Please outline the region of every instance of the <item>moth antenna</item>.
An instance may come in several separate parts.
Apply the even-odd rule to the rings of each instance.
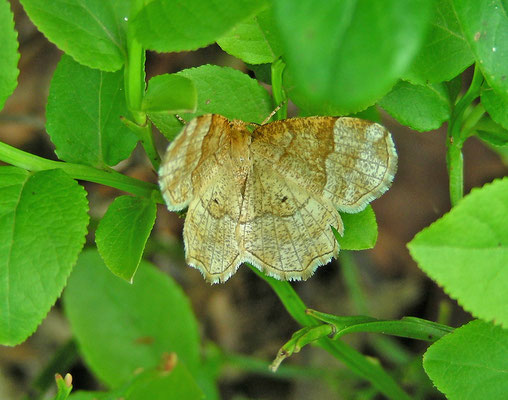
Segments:
[[[247,126],[253,127],[251,128],[255,129],[262,125],[263,124],[260,124],[252,122],[245,123],[247,124]]]
[[[265,125],[281,108],[284,105],[285,101],[284,101],[279,104],[261,124],[261,125]]]
[[[180,115],[176,114],[174,114],[175,118],[181,123],[183,124],[181,125],[186,125],[187,123],[188,122],[184,120]]]

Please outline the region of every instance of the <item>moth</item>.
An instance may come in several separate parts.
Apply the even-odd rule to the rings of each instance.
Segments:
[[[390,133],[379,124],[348,117],[318,117],[292,118],[256,126],[251,132],[248,128],[251,124],[238,120],[230,120],[218,114],[207,114],[195,118],[185,125],[177,137],[168,146],[159,171],[159,186],[169,210],[174,211],[188,208],[183,234],[187,263],[201,272],[206,280],[212,283],[223,282],[233,275],[243,262],[248,262],[268,275],[281,280],[304,280],[310,277],[318,266],[326,264],[339,253],[339,246],[330,227],[334,227],[343,236],[344,228],[339,212],[355,213],[364,209],[368,203],[382,195],[390,186],[397,168],[397,155]]]

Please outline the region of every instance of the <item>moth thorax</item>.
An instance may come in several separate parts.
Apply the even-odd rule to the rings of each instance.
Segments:
[[[246,129],[244,121],[232,121],[232,127],[230,135],[231,141],[230,153],[234,175],[239,181],[241,184],[246,178],[250,169],[250,149],[251,137],[250,132]]]

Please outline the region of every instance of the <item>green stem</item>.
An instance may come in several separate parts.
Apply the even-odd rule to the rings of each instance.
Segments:
[[[390,399],[397,400],[408,400],[412,399],[408,395],[380,365],[376,364],[343,342],[341,341],[331,341],[331,339],[321,339],[318,343],[319,346],[326,350],[336,358],[345,364],[348,368],[359,376],[368,381],[378,390]]]
[[[127,26],[127,58],[125,68],[125,92],[127,105],[132,114],[134,121],[137,125],[145,125],[146,121],[146,114],[140,110],[145,90],[145,72],[144,68],[145,60],[145,52],[143,47],[134,34],[134,29],[131,20],[143,7],[143,0],[132,0],[129,12],[129,20]]]
[[[388,336],[381,335],[377,335],[370,338],[369,343],[377,354],[379,354],[385,359],[391,363],[397,366],[406,366],[410,362],[414,360],[414,357],[409,350],[402,346],[396,341],[392,338]]]
[[[28,114],[0,114],[0,123],[11,123],[27,125],[35,129],[40,130],[45,130],[45,122],[40,118],[36,116]]]
[[[163,204],[163,201],[156,185],[127,176],[110,169],[102,170],[85,165],[49,160],[23,151],[15,148],[0,141],[0,160],[15,166],[32,171],[39,171],[53,169],[61,169],[73,178],[102,184],[143,197],[153,198],[157,202]]]
[[[446,325],[450,324],[452,312],[452,307],[451,303],[447,300],[442,300],[439,304],[437,322],[441,324]]]
[[[141,105],[143,96],[145,89],[145,74],[144,70],[145,52],[141,44],[134,38],[128,36],[128,57],[125,68],[125,90],[128,107],[133,117],[135,123],[141,126],[145,125],[147,117],[145,112],[141,111]]]
[[[449,179],[449,183],[450,201],[453,208],[463,196],[463,189],[464,185],[463,180],[463,156],[461,150],[462,144],[454,140],[453,136],[449,136],[449,140],[447,144],[447,163]]]
[[[352,251],[343,251],[340,258],[341,264],[341,269],[344,280],[354,307],[354,312],[365,315],[370,314],[366,299],[362,289],[358,270]],[[402,347],[395,341],[392,338],[381,335],[373,335],[367,337],[368,342],[380,355],[394,364],[398,365],[408,363],[411,358],[409,352]]]
[[[141,142],[144,148],[147,155],[151,162],[153,167],[154,167],[155,171],[159,170],[161,159],[157,150],[154,143],[153,136],[152,125],[149,120],[146,125],[141,128],[140,133],[142,133],[141,138]]]
[[[145,125],[139,125],[134,122],[129,120],[125,118],[121,118],[122,122],[132,131],[137,135],[140,141],[143,146],[145,151],[155,170],[158,172],[161,160],[159,155],[155,147],[155,144],[153,140],[152,129],[152,125],[150,121],[146,121]]]
[[[338,339],[346,334],[364,332],[382,333],[382,334],[433,342],[453,331],[451,327],[415,317],[405,317],[400,320],[379,320],[375,318],[366,316],[339,316],[325,313],[309,309],[306,313],[319,320],[335,327],[334,338]]]
[[[403,400],[409,400],[410,398],[398,385],[389,374],[386,373],[383,368],[372,362],[364,356],[340,340],[334,341],[328,338],[317,341],[318,345],[330,353],[345,364],[348,368],[359,376],[367,380],[382,393],[390,399]],[[319,324],[318,321],[306,314],[306,306],[288,282],[284,281],[280,281],[266,276],[256,268],[249,265],[253,271],[270,285],[282,302],[286,309],[293,318],[303,326],[314,326]]]
[[[451,120],[451,124],[454,129],[454,134],[460,133],[460,124],[464,112],[471,103],[475,99],[479,96],[482,83],[484,79],[482,74],[479,68],[476,65],[475,67],[472,80],[470,85],[468,89],[464,95],[458,100],[453,110]]]
[[[145,91],[145,70],[146,52],[142,45],[135,37],[132,24],[129,22],[127,30],[127,49],[128,53],[125,68],[125,89],[127,104],[130,112],[132,116],[135,127],[127,124],[138,136],[145,151],[155,170],[159,170],[160,161],[160,157],[157,151],[153,140],[152,125],[148,120],[146,114],[142,109],[142,102]],[[143,6],[143,0],[135,0],[131,2],[130,17],[132,19]]]
[[[276,113],[275,118],[279,120],[287,118],[287,97],[285,92],[283,88],[283,73],[285,68],[285,64],[280,58],[272,63],[271,68],[272,94],[275,102],[275,106],[280,106],[280,110]]]
[[[465,138],[463,134],[463,122],[464,112],[474,99],[479,96],[481,85],[483,81],[483,77],[478,67],[476,65],[473,78],[469,88],[462,98],[458,101],[453,110],[448,127],[447,142],[447,163],[449,179],[450,200],[454,207],[463,196],[463,190],[464,186],[463,179],[463,158],[461,149]]]
[[[247,356],[236,354],[223,352],[221,355],[225,365],[232,365],[235,369],[239,369],[245,371],[261,375],[273,377],[275,375],[269,369],[270,362]],[[277,371],[277,378],[304,378],[311,379],[331,377],[335,375],[341,375],[339,371],[328,370],[320,368],[304,367],[288,365],[281,365]]]
[[[355,264],[352,253],[348,251],[342,251],[340,259],[342,275],[343,275],[346,286],[349,291],[349,295],[353,303],[356,313],[367,315],[369,313],[366,300],[361,287],[360,280],[358,276],[358,270]]]
[[[267,276],[258,269],[249,264],[248,264],[252,271],[256,273],[261,278],[265,280],[272,288],[281,301],[288,312],[301,326],[311,326],[320,324],[315,319],[307,315],[305,311],[307,308],[301,299],[291,286],[287,281],[280,281]]]
[[[485,108],[481,102],[479,104],[472,108],[472,110],[465,118],[462,127],[461,136],[464,140],[469,137],[473,135],[477,124],[485,114],[486,112]]]

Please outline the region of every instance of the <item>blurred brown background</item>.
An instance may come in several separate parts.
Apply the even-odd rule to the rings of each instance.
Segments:
[[[450,210],[445,159],[445,127],[433,132],[419,133],[409,130],[384,115],[384,123],[393,134],[399,155],[399,168],[392,188],[382,197],[373,203],[379,226],[378,243],[374,249],[352,254],[369,315],[380,318],[399,318],[407,314],[437,321],[440,308],[449,303],[451,312],[443,314],[448,324],[456,327],[472,318],[464,312],[418,269],[406,250],[406,244],[419,231]],[[288,315],[270,288],[244,266],[225,284],[211,286],[204,281],[199,272],[185,265],[181,240],[182,219],[160,206],[156,223],[147,251],[147,257],[179,282],[191,300],[202,330],[203,342],[213,341],[228,353],[252,356],[267,361],[272,360],[278,349],[299,327]],[[44,129],[45,107],[50,81],[61,52],[38,32],[27,18],[18,2],[13,0],[12,4],[20,43],[19,85],[0,114],[0,141],[44,157],[55,159],[52,145]],[[13,348],[0,347],[0,399],[17,399],[30,392],[31,383],[58,348],[71,337],[69,327],[58,303],[28,342]],[[264,370],[259,374],[236,367],[237,362],[224,370],[220,382],[220,390],[224,399],[317,399],[340,398],[340,381],[326,385],[316,379],[281,379]],[[293,285],[309,307],[338,315],[363,313],[352,300],[342,272],[340,259],[318,269],[315,275],[306,282],[298,282]],[[195,52],[163,55],[150,53],[147,62],[148,76],[177,71],[185,68],[209,63],[229,66],[247,72],[244,64],[223,52],[215,45]],[[507,174],[507,169],[496,154],[475,139],[469,139],[464,147],[466,191]],[[88,245],[93,245],[93,229],[113,198],[119,194],[116,190],[95,184],[83,183],[88,191],[92,217]],[[342,368],[336,360],[318,348],[306,348],[284,364],[317,368]],[[138,148],[129,160],[118,167],[121,172],[145,180],[155,182],[157,177]],[[92,389],[101,388],[79,360],[72,369],[74,388]],[[380,357],[374,342],[361,335],[345,338],[364,353]],[[427,346],[421,342],[396,341],[397,345],[408,354],[421,354]],[[381,361],[390,367],[393,362],[381,356]],[[159,136],[161,152],[165,146],[165,139]]]

